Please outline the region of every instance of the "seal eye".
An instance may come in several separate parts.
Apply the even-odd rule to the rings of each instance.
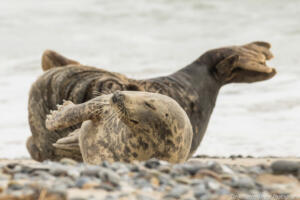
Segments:
[[[144,103],[146,107],[147,107],[153,110],[156,110],[156,108],[151,104],[145,101]]]
[[[130,119],[130,121],[134,123],[134,124],[138,124],[139,122],[135,120]]]

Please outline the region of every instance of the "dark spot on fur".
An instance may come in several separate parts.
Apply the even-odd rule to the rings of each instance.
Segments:
[[[166,145],[174,146],[174,143],[170,140],[169,139],[166,141]]]
[[[131,153],[131,151],[129,147],[127,146],[125,146],[125,147],[124,151],[125,149],[124,153],[127,154]]]
[[[176,142],[179,143],[181,142],[182,138],[183,137],[179,136],[176,138]]]
[[[126,89],[129,91],[140,91],[139,87],[136,85],[130,84],[128,85],[127,85]]]
[[[145,101],[144,103],[145,105],[146,106],[153,110],[156,110],[156,108],[151,104]]]
[[[193,112],[194,110],[194,106],[195,108],[194,102],[191,102],[190,104],[190,108]]]
[[[167,118],[169,116],[167,112],[165,115]]]
[[[136,152],[133,152],[132,154],[136,159],[138,155]]]
[[[99,144],[105,148],[108,148],[109,144],[103,141],[98,141],[98,145]],[[86,144],[86,146],[87,146],[87,145]]]
[[[139,122],[135,120],[130,119],[130,121],[134,123],[134,124],[138,124]]]
[[[139,146],[140,144],[144,150],[147,150],[149,146],[149,144],[144,141],[140,136],[138,139]]]

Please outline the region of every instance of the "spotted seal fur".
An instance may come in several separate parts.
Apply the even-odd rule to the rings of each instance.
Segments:
[[[110,93],[117,90],[138,91],[144,91],[164,94],[174,99],[186,112],[190,119],[193,129],[193,138],[190,153],[191,156],[199,145],[204,135],[220,89],[223,86],[230,83],[250,83],[270,79],[276,74],[276,70],[267,66],[265,62],[273,57],[270,51],[270,44],[265,42],[254,42],[239,46],[232,46],[211,50],[205,53],[193,62],[180,70],[167,76],[141,80],[132,79],[120,74],[93,67],[83,65],[73,60],[68,59],[50,50],[46,51],[43,55],[42,62],[42,66],[45,72],[32,86],[30,91],[28,109],[30,126],[32,135],[27,142],[27,148],[33,159],[41,161],[46,159],[57,160],[63,157],[69,157],[80,160],[82,155],[76,154],[72,151],[59,151],[52,146],[57,140],[66,136],[71,132],[80,127],[80,124],[61,130],[50,131],[45,126],[46,115],[52,110],[57,110],[56,104],[61,104],[64,99],[69,100],[77,104],[85,102],[95,97],[94,92],[106,93]]]
[[[189,119],[185,112],[176,101],[167,96],[156,93],[129,91],[117,91],[112,94],[100,96],[81,104],[76,105],[69,101],[60,106],[58,111],[54,111],[48,117],[46,121],[46,127],[50,130],[54,130],[68,127],[83,122],[80,128],[76,130],[68,136],[57,141],[54,146],[59,149],[75,149],[79,142],[80,150],[84,162],[91,164],[99,164],[103,161],[115,161],[130,162],[134,160],[144,161],[151,158],[155,158],[175,163],[187,161],[192,140],[192,127]]]

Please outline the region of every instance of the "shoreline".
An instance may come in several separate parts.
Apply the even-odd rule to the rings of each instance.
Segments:
[[[238,165],[247,166],[263,164],[267,165],[272,163],[273,162],[282,160],[300,162],[300,157],[291,156],[287,157],[266,156],[261,157],[245,156],[232,156],[228,157],[216,156],[200,155],[196,155],[198,156],[193,157],[186,161],[187,162],[206,162],[213,161],[218,162],[223,164],[234,165]],[[1,158],[0,156],[0,162],[1,164],[6,163],[17,162],[20,164],[34,164],[41,163],[28,157],[20,158]]]

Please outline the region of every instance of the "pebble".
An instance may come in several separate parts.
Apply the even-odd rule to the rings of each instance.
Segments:
[[[83,176],[79,178],[78,178],[75,183],[75,187],[81,188],[86,184],[93,181],[92,180],[90,177]]]
[[[179,185],[177,186],[176,186],[163,197],[166,198],[174,198],[178,199],[182,197],[181,196],[188,192],[188,187]]]
[[[102,168],[99,172],[99,176],[101,179],[103,181],[112,183],[115,186],[119,186],[120,178],[120,177],[117,173],[110,169],[108,169]]]
[[[69,158],[63,158],[60,160],[60,164],[61,163],[65,165],[77,165],[78,164],[77,161],[74,160]]]
[[[37,163],[35,166],[13,163],[6,165],[0,165],[0,200],[9,199],[18,199],[34,200],[38,197],[44,200],[67,200],[67,195],[69,190],[84,190],[83,194],[88,194],[83,197],[80,196],[76,197],[72,196],[71,200],[99,200],[103,199],[112,200],[132,200],[181,199],[185,200],[210,199],[230,200],[236,192],[240,199],[248,199],[261,195],[265,198],[272,197],[273,193],[268,185],[264,185],[260,182],[256,182],[256,177],[262,174],[267,173],[294,174],[299,171],[299,163],[287,161],[274,162],[271,166],[264,166],[260,165],[247,167],[243,166],[234,166],[221,164],[217,162],[188,162],[181,164],[171,164],[164,161],[153,159],[143,162],[123,163],[117,162],[113,163],[105,162],[98,166],[79,163],[70,159],[63,159],[59,162],[49,162]],[[288,188],[283,185],[279,185],[280,193],[285,195],[286,199],[290,198]],[[96,195],[103,194],[101,198]]]
[[[274,174],[291,174],[298,175],[298,173],[300,170],[300,163],[298,162],[288,161],[280,160],[273,163],[272,163],[271,167]]]
[[[208,193],[208,190],[207,190],[205,185],[203,184],[200,184],[196,185],[193,189],[194,196],[197,198],[200,198],[207,193]]]
[[[249,177],[245,176],[243,177],[234,177],[232,181],[231,186],[233,186],[235,188],[252,189],[255,187],[255,181]]]

